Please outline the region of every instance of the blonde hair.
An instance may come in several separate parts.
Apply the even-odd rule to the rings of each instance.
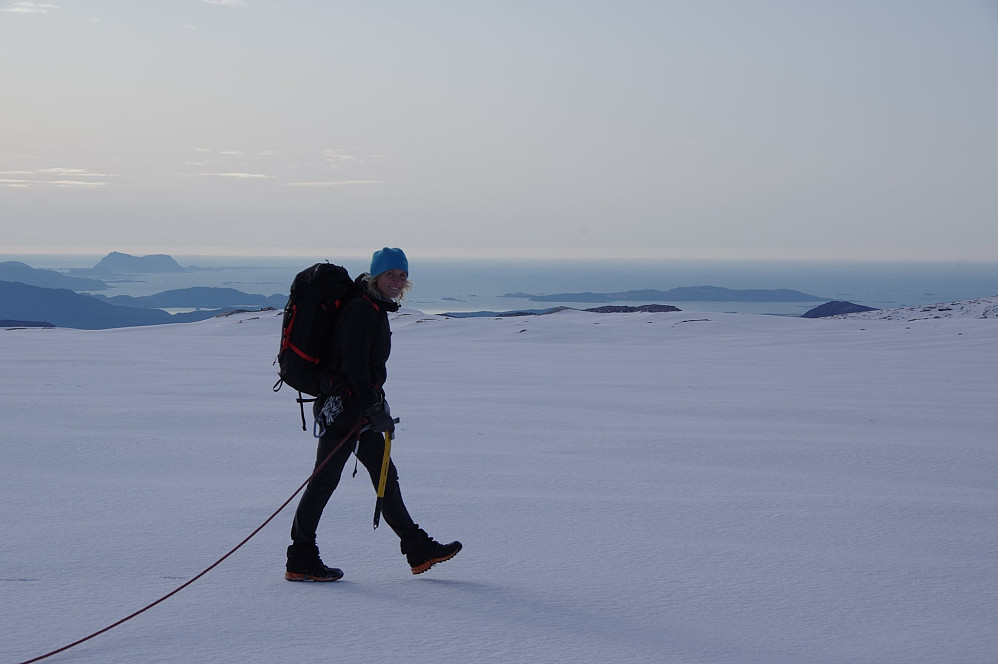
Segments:
[[[375,284],[375,277],[366,272],[361,278],[368,294],[381,299],[388,300],[389,298],[378,290]],[[412,282],[407,276],[406,282],[399,295],[394,301],[399,304],[411,290],[413,286]]]

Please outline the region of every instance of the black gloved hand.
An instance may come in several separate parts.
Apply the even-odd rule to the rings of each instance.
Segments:
[[[395,428],[395,423],[390,414],[386,412],[381,404],[377,404],[366,409],[362,414],[367,421],[369,429],[378,432],[394,432]]]

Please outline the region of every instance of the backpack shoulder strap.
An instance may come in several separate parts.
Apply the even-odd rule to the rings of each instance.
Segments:
[[[381,312],[381,308],[378,304],[374,299],[370,297],[370,295],[366,293],[362,293],[361,296],[363,298],[372,306],[375,311]]]

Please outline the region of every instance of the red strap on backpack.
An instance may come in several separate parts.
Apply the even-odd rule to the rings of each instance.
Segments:
[[[293,304],[291,317],[287,326],[283,332],[283,337],[281,345],[281,351],[289,349],[303,359],[318,366],[320,359],[309,355],[293,344],[290,340],[290,335],[296,321],[298,310]],[[337,301],[337,309],[339,304]]]

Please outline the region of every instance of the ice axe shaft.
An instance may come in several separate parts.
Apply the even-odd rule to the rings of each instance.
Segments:
[[[373,526],[375,530],[379,527],[384,495],[386,489],[390,460],[392,432],[386,431],[384,435],[385,440],[385,444],[377,492],[377,496],[373,521]],[[398,423],[400,418],[395,418],[393,422]]]

